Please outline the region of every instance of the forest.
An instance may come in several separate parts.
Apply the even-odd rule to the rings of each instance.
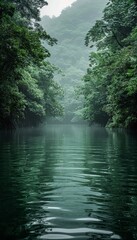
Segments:
[[[58,100],[62,94],[62,91],[58,84],[53,80],[54,72],[58,70],[46,59],[50,56],[49,51],[43,46],[42,42],[45,41],[51,45],[56,44],[57,40],[53,38],[45,31],[43,29],[40,24],[40,13],[39,9],[47,3],[43,0],[39,0],[25,1],[21,0],[9,1],[2,0],[0,3],[0,54],[1,58],[0,65],[0,127],[3,129],[11,129],[24,126],[35,126],[44,120],[47,116],[53,116],[62,114],[62,108]]]
[[[0,53],[1,57],[0,66],[0,128],[5,129],[13,129],[18,127],[31,126],[36,126],[50,117],[61,117],[62,121],[73,122],[78,122],[84,119],[90,124],[97,123],[103,126],[113,127],[136,128],[137,124],[137,49],[137,0],[117,0],[103,1],[99,0],[98,4],[91,4],[89,0],[84,1],[80,0],[76,1],[71,7],[64,10],[60,17],[51,19],[46,16],[40,19],[40,8],[48,3],[43,0],[32,0],[28,2],[21,0],[1,0],[0,5]]]
[[[58,41],[58,43],[52,47],[45,45],[49,50],[51,54],[50,62],[56,66],[61,70],[61,74],[56,75],[56,79],[63,89],[64,95],[61,102],[64,110],[63,117],[56,119],[60,122],[75,123],[82,123],[83,119],[83,110],[82,112],[83,104],[83,96],[78,94],[79,92],[79,88],[84,84],[81,80],[87,69],[89,64],[89,60],[90,48],[85,46],[85,37],[88,31],[95,23],[97,19],[102,17],[102,12],[108,0],[83,0],[78,0],[72,4],[72,7],[69,7],[63,10],[60,16],[58,17],[49,18],[48,16],[42,16],[41,23],[44,29],[47,30],[50,35],[55,37]]]
[[[88,119],[91,123],[94,122],[111,127],[136,128],[137,124],[137,1],[133,0],[110,0],[104,10],[102,19],[96,21],[95,25],[87,33],[85,40],[86,45],[92,48],[95,47],[97,51],[91,51],[89,57],[90,61],[90,65],[87,72],[83,78],[84,86],[81,92],[85,98],[83,111],[85,119]]]

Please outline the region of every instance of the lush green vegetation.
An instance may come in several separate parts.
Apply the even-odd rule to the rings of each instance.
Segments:
[[[82,117],[81,109],[83,106],[83,97],[77,98],[76,90],[78,86],[82,85],[81,79],[85,73],[88,66],[88,56],[90,52],[88,48],[84,44],[85,36],[90,27],[94,24],[96,20],[102,16],[102,12],[107,0],[79,0],[72,4],[71,8],[69,7],[63,10],[62,14],[57,18],[55,17],[51,19],[46,16],[43,17],[41,22],[44,29],[47,29],[51,36],[53,36],[58,40],[58,44],[50,48],[46,45],[50,51],[51,55],[50,61],[60,68],[63,74],[57,76],[58,82],[62,85],[64,92],[64,97],[62,101],[62,105],[64,106],[64,118],[60,119],[66,122],[76,122],[81,121]]]
[[[60,17],[51,19],[46,16],[41,20],[39,16],[39,9],[47,3],[43,0],[33,0],[29,1],[17,0],[11,1],[1,0],[0,5],[0,54],[1,58],[0,65],[0,128],[15,128],[18,126],[34,126],[38,124],[49,117],[61,116],[63,111],[62,104],[64,108],[64,116],[63,120],[69,122],[79,122],[83,117],[91,123],[95,122],[104,126],[119,127],[137,127],[137,28],[137,1],[133,0],[109,0],[98,0],[98,3],[94,0],[79,0],[74,3],[72,7],[64,10]],[[64,95],[62,102],[61,100],[63,94],[59,84],[63,85]],[[84,46],[84,40],[86,34],[86,44],[90,49]],[[58,74],[57,68],[61,69],[62,74]],[[90,64],[88,68],[88,54]],[[102,10],[104,8],[103,17]],[[50,61],[46,59],[50,57]],[[55,77],[57,82],[54,81]]]
[[[89,31],[86,36],[86,45],[91,47],[95,46],[97,51],[92,51],[90,55],[90,65],[84,78],[84,86],[80,92],[84,95],[85,101],[83,110],[85,119],[91,122],[95,122],[113,127],[137,127],[137,1],[133,0],[110,0],[104,10],[104,14],[102,19],[97,21],[93,27]]]
[[[40,19],[39,14],[39,10],[43,5],[48,4],[43,0],[36,0],[26,1],[20,0],[10,1],[1,0],[0,5],[0,54],[1,58],[0,65],[0,128],[14,128],[18,126],[31,125],[36,125],[42,121],[47,116],[51,116],[60,115],[62,111],[61,107],[57,101],[58,95],[60,95],[60,89],[53,79],[53,75],[55,68],[48,62],[44,60],[51,55],[49,51],[42,46],[42,41],[46,41],[48,44],[52,45],[57,42],[47,34],[39,24]]]

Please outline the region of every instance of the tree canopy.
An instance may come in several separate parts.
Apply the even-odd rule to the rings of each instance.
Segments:
[[[53,88],[50,97],[54,99],[54,97],[57,93],[57,88],[53,82],[53,73],[54,69],[45,59],[50,56],[49,51],[42,45],[42,40],[47,41],[48,44],[52,45],[57,42],[39,25],[40,16],[39,18],[39,9],[44,5],[48,3],[42,0],[22,1],[17,0],[13,1],[8,1],[2,0],[0,3],[0,53],[1,57],[0,66],[0,126],[3,128],[13,128],[24,123],[31,123],[31,119],[33,115],[33,123],[35,124],[41,121],[45,116],[49,114],[49,110],[46,106],[47,100],[46,91],[48,94],[50,88]],[[55,116],[55,108],[62,108],[52,100],[53,113],[50,109],[50,114]],[[46,90],[42,88],[40,82],[44,81],[49,83],[45,86]],[[36,77],[33,76],[35,71],[39,73]],[[45,74],[41,80],[41,74]],[[31,116],[29,120],[27,119]]]
[[[137,2],[133,0],[124,0],[120,1],[116,0],[110,0],[104,10],[103,18],[101,20],[97,20],[94,26],[89,31],[86,36],[85,41],[86,45],[91,47],[95,46],[97,50],[90,53],[90,65],[83,79],[84,83],[84,88],[80,91],[85,95],[84,114],[85,118],[92,122],[97,122],[103,125],[108,125],[112,127],[135,127],[137,123],[137,66],[137,54],[136,56],[137,48]]]

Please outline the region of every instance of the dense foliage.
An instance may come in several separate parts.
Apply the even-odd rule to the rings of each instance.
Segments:
[[[42,40],[46,40],[48,44],[52,45],[57,41],[50,37],[42,28],[39,23],[40,18],[39,15],[39,8],[48,3],[43,0],[20,1],[18,0],[12,1],[1,0],[0,5],[0,54],[1,58],[0,65],[0,127],[5,128],[14,128],[19,125],[35,125],[42,121],[47,115],[61,114],[61,108],[56,101],[56,97],[60,92],[59,88],[53,80],[53,73],[55,69],[47,62],[45,62],[45,58],[49,57],[50,55],[49,51],[42,46]]]
[[[92,47],[95,46],[97,51],[96,52],[92,51],[90,55],[90,65],[84,78],[84,85],[82,92],[85,98],[84,113],[85,119],[87,119],[91,122],[97,122],[103,125],[108,125],[112,127],[133,127],[137,126],[137,1],[131,0],[110,0],[104,10],[104,14],[102,19],[97,21],[93,27],[89,31],[86,36],[86,44]]]
[[[59,82],[62,86],[64,90],[64,97],[62,101],[62,105],[64,106],[64,116],[63,120],[66,122],[74,122],[81,121],[82,115],[80,110],[83,106],[83,97],[77,98],[76,95],[76,90],[79,85],[83,85],[81,79],[85,72],[88,66],[88,60],[89,50],[84,44],[85,36],[90,26],[94,24],[97,19],[102,16],[102,11],[105,6],[106,0],[79,0],[74,2],[72,6],[64,9],[62,13],[59,17],[55,17],[51,19],[45,15],[42,19],[42,24],[43,28],[48,30],[51,35],[58,39],[58,44],[50,48],[51,56],[51,62],[58,66],[62,71],[62,75],[58,75],[57,78]]]

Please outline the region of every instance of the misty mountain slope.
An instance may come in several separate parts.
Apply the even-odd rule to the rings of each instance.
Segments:
[[[65,111],[65,118],[69,121],[74,119],[82,103],[82,99],[77,100],[75,97],[75,88],[82,83],[81,79],[85,72],[88,66],[88,58],[90,50],[85,45],[85,38],[86,34],[89,30],[95,23],[97,19],[101,18],[103,10],[108,0],[78,0],[72,4],[72,7],[67,7],[58,18],[55,17],[51,19],[46,16],[43,17],[41,23],[42,25],[50,35],[58,40],[58,44],[54,46],[49,49],[51,53],[51,62],[61,69],[63,72],[63,76],[57,76],[58,80],[64,88],[64,95],[63,103]]]

